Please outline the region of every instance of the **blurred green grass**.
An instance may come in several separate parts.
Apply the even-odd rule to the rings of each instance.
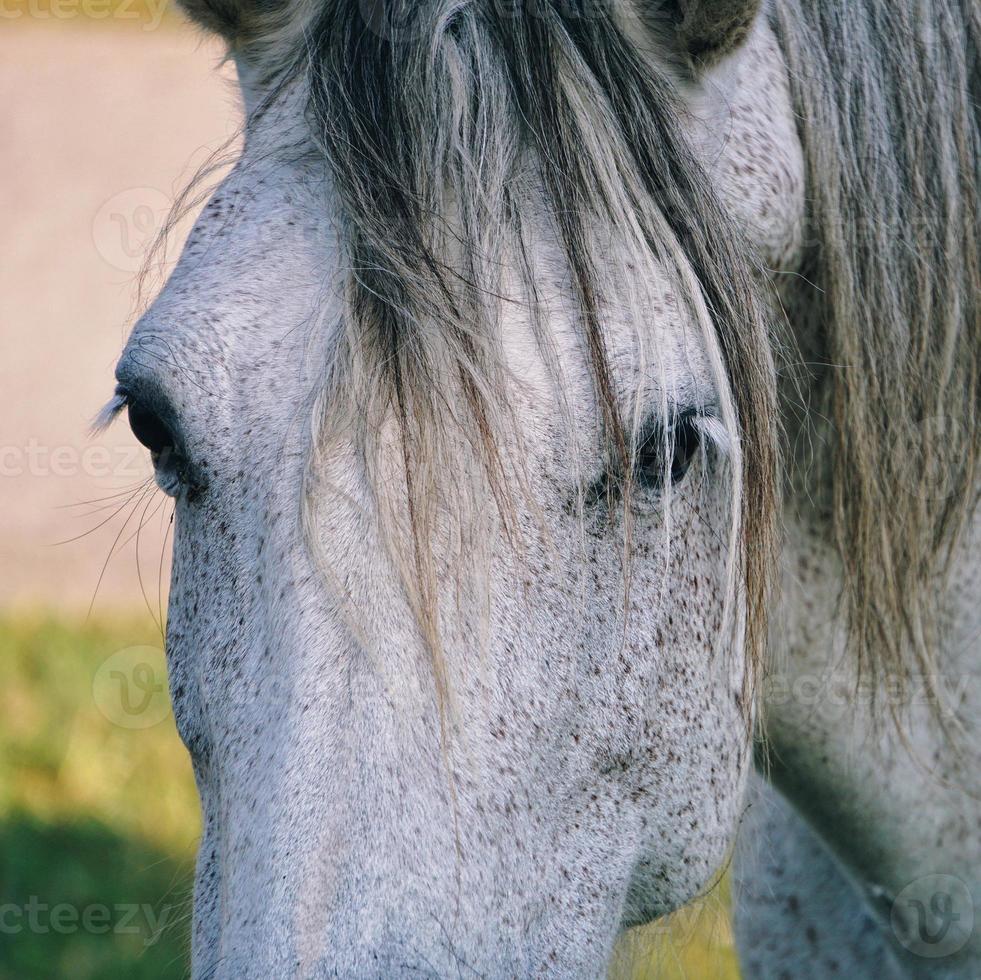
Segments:
[[[190,765],[170,717],[143,730],[121,727],[101,713],[92,694],[97,668],[114,652],[136,645],[163,647],[158,629],[142,618],[83,624],[49,617],[0,617],[0,976],[3,980],[125,978],[152,980],[185,976],[190,889],[199,819]]]
[[[125,727],[103,713],[92,690],[101,666],[121,649],[163,647],[160,632],[147,617],[80,622],[59,616],[0,616],[0,980],[152,980],[186,977],[191,883],[199,818],[190,765],[170,715],[148,728]],[[725,883],[700,902],[667,920],[629,933],[618,947],[611,976],[619,978],[684,978],[738,980],[728,920]]]

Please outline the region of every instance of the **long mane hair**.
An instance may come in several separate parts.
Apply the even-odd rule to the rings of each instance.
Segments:
[[[975,0],[819,0],[778,0],[772,11],[789,68],[807,164],[811,250],[805,275],[820,288],[810,295],[827,365],[819,406],[831,421],[831,512],[844,573],[842,594],[852,648],[863,666],[901,680],[915,672],[932,685],[936,671],[938,586],[959,533],[977,505],[981,358],[978,301],[981,291],[979,181],[981,147],[981,8]]]
[[[430,542],[447,489],[440,476],[450,450],[472,453],[506,522],[511,491],[499,324],[501,268],[515,257],[545,351],[548,333],[537,305],[526,203],[533,198],[549,216],[566,265],[612,472],[630,473],[637,429],[619,405],[602,325],[603,266],[594,229],[610,228],[639,267],[669,269],[715,363],[734,451],[731,590],[746,600],[745,632],[752,664],[762,660],[780,481],[777,406],[767,280],[683,135],[675,64],[654,65],[636,27],[658,34],[659,19],[631,20],[641,1],[536,0],[533,13],[507,3],[460,0],[304,0],[296,3],[183,0],[195,19],[224,34],[242,59],[279,85],[300,77],[308,87],[307,119],[338,195],[349,275],[342,341],[321,428],[355,425],[366,448],[383,419],[395,418],[411,542],[405,578],[433,652],[438,685],[446,684],[439,648],[437,577]],[[825,385],[833,427],[833,517],[844,573],[843,596],[856,657],[878,671],[907,675],[932,665],[931,583],[977,498],[979,356],[978,315],[979,8],[973,0],[775,0],[770,11],[789,66],[809,172],[812,240],[807,276],[820,286],[820,329],[829,362]]]

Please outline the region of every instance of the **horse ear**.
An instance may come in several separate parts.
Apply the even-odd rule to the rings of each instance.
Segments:
[[[178,0],[180,7],[199,26],[222,37],[241,67],[246,63],[259,70],[260,75],[270,74],[285,63],[294,51],[297,39],[302,37],[304,30],[318,16],[323,0]]]
[[[761,9],[762,0],[655,0],[653,7],[663,20],[665,13],[671,19],[679,45],[692,64],[699,67],[707,67],[733,52],[746,40]]]
[[[281,33],[287,33],[306,19],[316,10],[316,0],[178,0],[179,5],[192,21],[207,30],[218,34],[225,40],[233,51],[247,48],[260,39],[274,39]]]
[[[229,45],[234,45],[241,33],[245,22],[248,18],[250,10],[255,7],[255,3],[248,0],[178,0],[180,8],[191,20],[206,30],[220,35]]]

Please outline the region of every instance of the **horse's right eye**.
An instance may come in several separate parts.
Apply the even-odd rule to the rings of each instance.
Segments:
[[[161,455],[174,449],[174,440],[169,427],[156,412],[138,403],[129,403],[128,408],[129,423],[133,434],[140,443],[150,451],[152,457]]]
[[[186,468],[174,434],[170,426],[153,407],[149,406],[137,399],[127,401],[129,424],[135,438],[149,450],[155,473],[156,482],[165,493],[172,496],[176,495],[180,488]]]

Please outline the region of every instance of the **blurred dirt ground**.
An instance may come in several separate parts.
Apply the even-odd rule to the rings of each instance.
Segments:
[[[240,115],[232,67],[215,72],[222,50],[171,15],[155,21],[154,7],[130,7],[136,18],[93,23],[81,6],[50,0],[48,6],[23,5],[24,16],[13,20],[6,6],[0,46],[0,298],[0,607],[48,606],[85,611],[95,594],[103,565],[130,509],[134,512],[121,534],[98,591],[95,612],[142,606],[144,588],[156,608],[160,554],[169,511],[159,494],[144,497],[110,496],[135,488],[150,475],[148,465],[122,422],[100,438],[89,438],[89,422],[112,392],[114,362],[134,318],[136,270],[171,201],[197,168],[238,130]],[[141,515],[147,518],[138,540],[144,586],[137,576],[135,531]]]

